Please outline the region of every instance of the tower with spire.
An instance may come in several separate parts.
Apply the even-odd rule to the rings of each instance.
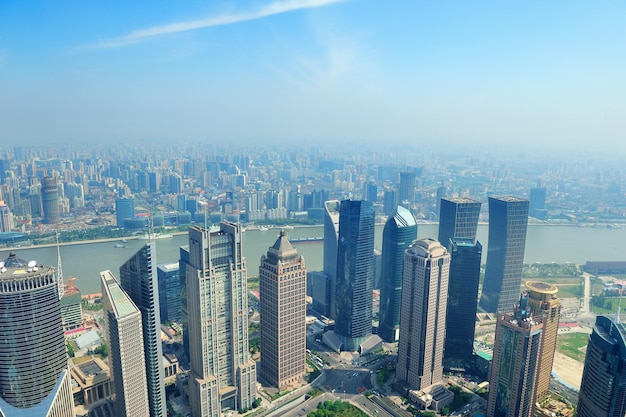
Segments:
[[[260,290],[260,312],[261,352],[260,375],[268,384],[282,389],[290,384],[298,381],[305,374],[306,344],[306,330],[305,326],[306,312],[306,269],[304,259],[291,244],[284,230],[282,230],[275,243],[261,259],[259,270]]]

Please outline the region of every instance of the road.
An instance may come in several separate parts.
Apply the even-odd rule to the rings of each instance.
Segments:
[[[582,305],[580,310],[581,316],[590,313],[591,309],[590,310],[591,295],[591,282],[590,278],[593,276],[591,274],[584,272],[582,273],[584,281],[583,286],[584,287],[583,292],[583,296]]]

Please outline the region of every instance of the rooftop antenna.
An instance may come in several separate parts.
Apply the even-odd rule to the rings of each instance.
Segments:
[[[57,269],[57,277],[58,287],[59,299],[61,299],[64,295],[64,283],[62,267],[61,255],[60,251],[59,236],[58,229],[56,232],[56,240],[58,259],[57,264],[58,262]]]

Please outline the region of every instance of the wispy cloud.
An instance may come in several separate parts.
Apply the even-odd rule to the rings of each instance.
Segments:
[[[233,14],[226,14],[209,17],[204,19],[171,23],[169,24],[142,29],[135,30],[125,35],[118,37],[102,41],[90,46],[89,49],[97,49],[116,48],[145,41],[151,38],[166,35],[212,27],[232,24],[259,19],[266,17],[290,12],[299,10],[317,8],[341,2],[346,0],[278,0],[256,9]]]

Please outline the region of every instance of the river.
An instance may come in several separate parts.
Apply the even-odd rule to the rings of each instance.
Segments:
[[[529,225],[526,242],[525,263],[564,263],[568,262],[582,264],[588,261],[626,261],[626,228],[603,228],[548,225]],[[66,283],[69,276],[76,277],[75,283],[84,294],[100,292],[100,284],[99,271],[110,270],[117,276],[121,265],[146,242],[141,240],[129,240],[126,248],[116,248],[114,242],[101,242],[61,246],[61,255]],[[243,253],[246,258],[249,276],[257,276],[260,258],[275,241],[279,232],[278,228],[265,231],[251,229],[243,234]],[[157,263],[174,262],[179,260],[179,247],[187,243],[187,234],[156,240],[157,256]],[[322,269],[323,259],[323,243],[320,242],[293,244],[304,258],[309,271]],[[55,246],[42,248],[30,247],[17,250],[17,255],[27,261],[34,260],[41,264],[57,266],[57,251]],[[299,227],[286,231],[291,238],[323,237],[323,226]],[[438,224],[419,224],[418,229],[418,238],[431,237],[438,238]],[[485,223],[478,226],[477,238],[483,245],[483,263],[486,259],[488,227]],[[375,246],[381,248],[383,225],[376,225]],[[0,253],[0,259],[5,259],[10,252],[4,248]]]

